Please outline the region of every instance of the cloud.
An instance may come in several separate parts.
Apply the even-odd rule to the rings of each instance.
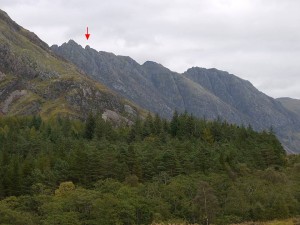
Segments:
[[[92,0],[88,1],[74,0],[67,1],[61,0],[36,0],[2,0],[0,6],[19,24],[33,31],[50,45],[62,43],[72,39],[84,46],[88,44],[95,49],[112,52],[116,54],[129,55],[140,63],[149,60],[157,61],[175,71],[182,72],[191,66],[210,67],[226,70],[252,82],[255,86],[272,97],[288,96],[300,99],[300,88],[296,88],[300,82],[300,65],[296,60],[300,58],[300,16],[298,12],[300,2],[296,0],[197,0],[122,0]],[[84,39],[85,26],[89,26],[91,37],[88,42]]]

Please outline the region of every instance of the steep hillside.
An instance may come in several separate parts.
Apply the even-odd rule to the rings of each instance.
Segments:
[[[300,118],[300,100],[298,99],[294,99],[286,97],[284,98],[277,98],[276,100],[280,102],[285,108],[294,113]]]
[[[200,85],[185,77],[180,74],[173,72],[159,64],[152,62],[145,62],[142,66],[146,72],[149,81],[161,95],[166,102],[171,102],[173,111],[176,109],[182,112],[186,111],[195,115],[198,117],[204,117],[210,119],[216,119],[220,117],[232,123],[240,124],[246,121],[246,118],[236,110],[207,90]]]
[[[77,65],[77,66],[95,79],[101,82],[122,95],[132,100],[143,107],[147,106],[147,109],[154,112],[160,111],[164,115],[169,115],[173,112],[169,106],[165,104],[158,92],[154,89],[144,76],[144,71],[135,61],[128,57],[116,56],[110,53],[102,52],[98,52],[88,46],[84,49],[73,41],[64,44],[60,47],[56,46],[52,46],[52,50],[58,54],[68,59]],[[101,71],[101,76],[99,76],[99,71]]]
[[[209,91],[234,108],[251,118],[251,124],[257,129],[264,129],[267,127],[283,128],[287,126],[291,126],[298,125],[299,121],[276,100],[266,95],[258,90],[248,81],[243,80],[226,72],[213,69],[193,68],[185,72],[184,75],[195,82],[199,84]]]
[[[209,119],[214,119],[221,117],[231,122],[240,123],[247,120],[238,111],[232,108],[215,96],[196,83],[177,73],[173,72],[159,64],[152,62],[147,62],[142,65],[140,65],[131,58],[122,56],[117,56],[111,53],[102,52],[98,52],[88,46],[83,48],[72,40],[59,47],[56,45],[51,47],[54,52],[72,62],[93,78],[101,82],[118,93],[136,103],[142,107],[167,118],[171,118],[174,110],[176,109],[180,112],[188,111],[199,117],[205,117]]]
[[[226,72],[215,69],[191,68],[184,73],[185,76],[202,86],[231,106],[248,117],[250,120],[250,124],[257,130],[261,130],[272,127],[281,140],[287,150],[291,152],[299,152],[300,138],[299,134],[300,127],[299,118],[288,110],[278,101],[266,95],[258,90],[248,81],[239,78]]]
[[[232,123],[250,125],[257,130],[269,129],[272,127],[282,142],[288,152],[300,152],[300,122],[299,118],[288,110],[279,102],[256,89],[251,83],[226,72],[215,69],[192,68],[188,70],[183,74],[173,72],[159,64],[154,62],[145,62],[142,66],[129,57],[117,56],[111,53],[99,52],[87,46],[85,49],[72,40],[59,47],[56,45],[51,47],[54,52],[72,62],[88,74],[93,78],[101,82],[120,94],[149,110],[158,113],[163,117],[170,118],[175,108],[180,112],[186,111],[198,117],[204,117],[210,119],[215,119],[219,117]]]
[[[6,12],[0,11],[0,112],[3,115],[29,115],[38,113],[45,117],[50,117],[54,115],[68,115],[74,117],[85,117],[89,112],[100,113],[107,113],[116,112],[121,118],[126,117],[133,117],[136,112],[133,105],[119,97],[101,84],[94,81],[82,73],[72,64],[55,55],[46,44],[42,41],[34,34],[23,28],[10,19]]]

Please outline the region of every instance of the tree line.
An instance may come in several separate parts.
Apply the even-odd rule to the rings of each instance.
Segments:
[[[38,116],[26,117],[0,117],[0,224],[141,224],[149,224],[153,222],[177,220],[201,224],[226,224],[252,220],[265,220],[295,216],[300,213],[300,176],[300,156],[288,156],[272,131],[255,132],[251,127],[233,125],[221,120],[209,121],[198,119],[186,113],[180,115],[175,111],[171,122],[150,114],[144,119],[137,118],[132,126],[122,125],[118,126],[112,122],[103,120],[101,116],[90,114],[85,121],[59,117],[45,120]]]

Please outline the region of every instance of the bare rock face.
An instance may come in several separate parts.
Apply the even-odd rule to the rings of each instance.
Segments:
[[[2,112],[2,113],[6,114],[9,110],[9,107],[12,103],[14,101],[19,98],[20,98],[28,93],[27,92],[26,90],[17,90],[10,93],[10,94],[6,100],[1,104],[0,108]]]
[[[0,83],[3,79],[4,80],[6,75],[0,71]]]
[[[124,106],[125,112],[133,116],[134,117],[138,116],[137,115],[137,113],[135,109],[129,105],[125,104]]]
[[[110,121],[117,125],[121,125],[123,124],[128,125],[132,125],[133,123],[133,122],[124,117],[113,111],[106,109],[102,115],[103,120],[106,121]]]

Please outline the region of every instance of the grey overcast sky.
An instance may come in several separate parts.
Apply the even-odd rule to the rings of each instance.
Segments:
[[[190,67],[195,66],[225,70],[251,82],[260,90],[273,97],[280,97],[287,96],[300,99],[300,0],[294,0],[87,0],[0,0],[0,8],[7,12],[13,20],[22,26],[34,32],[42,39],[50,45],[55,44],[59,45],[72,39],[83,46],[88,45],[98,50],[112,52],[119,55],[128,55],[140,63],[150,60],[158,62],[174,71],[183,72]],[[87,25],[92,36],[87,42],[84,35]]]

